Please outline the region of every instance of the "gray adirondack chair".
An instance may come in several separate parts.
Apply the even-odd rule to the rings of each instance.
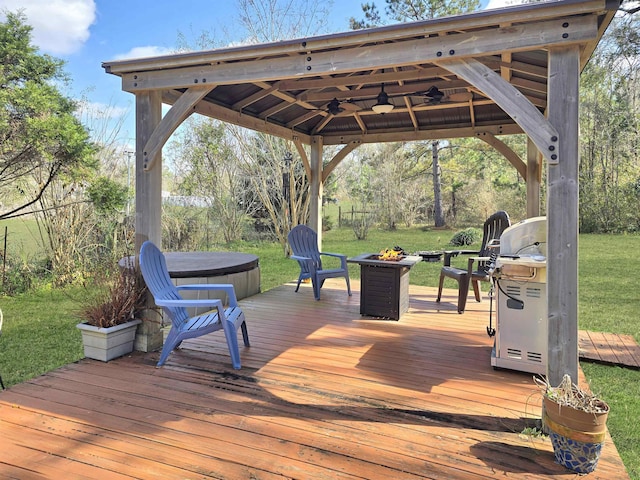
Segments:
[[[290,258],[297,261],[300,267],[300,271],[295,292],[298,292],[301,281],[305,279],[311,279],[315,299],[320,301],[320,290],[326,278],[333,278],[344,277],[346,281],[348,295],[351,296],[350,282],[346,259],[345,255],[334,253],[320,252],[318,247],[317,234],[314,230],[305,225],[297,225],[288,233],[288,241],[293,253]],[[329,269],[323,269],[321,257],[323,255],[340,259],[340,267]]]
[[[220,330],[224,331],[233,366],[236,370],[241,368],[241,363],[237,335],[238,327],[242,330],[243,340],[246,347],[250,346],[246,323],[244,314],[238,305],[233,284],[203,284],[174,286],[168,272],[164,255],[152,242],[148,241],[142,245],[140,253],[140,268],[147,287],[152,294],[156,305],[162,307],[167,316],[171,319],[172,325],[162,350],[157,366],[162,366],[171,352],[180,345],[183,340],[197,337]],[[228,308],[218,299],[196,299],[192,300],[184,299],[180,296],[179,290],[217,290],[226,293],[228,300]],[[211,311],[191,318],[187,312],[186,307],[212,307]]]

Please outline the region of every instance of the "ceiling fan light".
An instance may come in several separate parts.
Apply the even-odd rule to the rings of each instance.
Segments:
[[[383,91],[377,96],[377,103],[371,108],[375,113],[382,114],[389,113],[394,109],[394,105],[389,102],[387,94]]]
[[[386,104],[377,104],[372,107],[372,109],[375,113],[382,114],[388,113],[392,111],[394,109],[394,105],[390,103],[387,102]]]

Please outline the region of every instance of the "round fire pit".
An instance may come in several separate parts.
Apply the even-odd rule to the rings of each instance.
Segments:
[[[442,259],[443,252],[439,251],[420,251],[415,254],[421,257],[422,257],[423,261],[428,262],[438,262]]]

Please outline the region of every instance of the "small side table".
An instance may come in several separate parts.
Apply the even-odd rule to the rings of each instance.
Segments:
[[[409,300],[409,272],[412,266],[423,260],[421,256],[404,256],[398,261],[388,261],[378,260],[378,254],[366,253],[353,258],[349,258],[346,262],[359,264],[361,268],[360,314],[388,319],[399,320],[402,314],[408,310]]]

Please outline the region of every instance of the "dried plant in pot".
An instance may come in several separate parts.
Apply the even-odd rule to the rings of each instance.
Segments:
[[[606,434],[606,422],[609,410],[609,405],[598,397],[574,384],[569,375],[564,375],[562,382],[557,386],[551,386],[546,379],[533,378],[543,392],[543,424],[549,433],[554,451],[556,462],[578,473],[589,473],[595,470],[600,456]]]
[[[133,348],[137,326],[142,322],[136,315],[142,310],[146,292],[146,287],[138,271],[133,266],[120,269],[115,273],[97,279],[94,283],[94,287],[84,301],[77,314],[82,321],[77,327],[82,333],[85,357],[104,361],[108,361],[131,352]]]

